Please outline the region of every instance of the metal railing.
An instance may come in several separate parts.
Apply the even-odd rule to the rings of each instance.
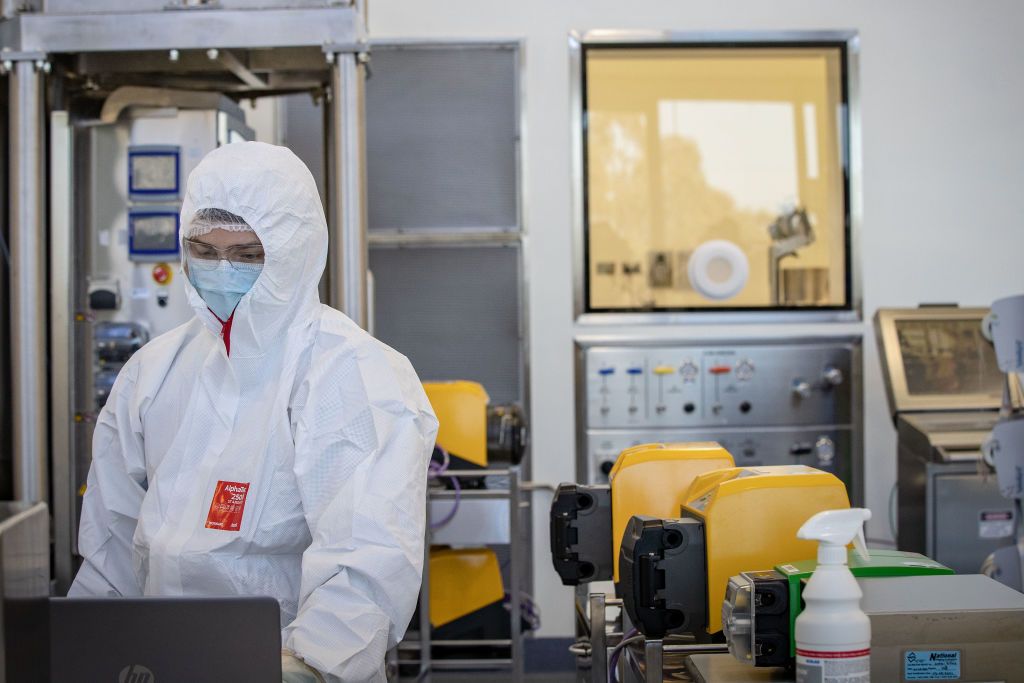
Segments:
[[[526,555],[523,548],[522,521],[523,508],[530,505],[522,501],[522,492],[530,489],[521,485],[519,466],[514,466],[507,469],[446,470],[444,475],[454,477],[507,477],[507,487],[500,489],[464,489],[458,492],[441,489],[428,489],[425,553],[423,576],[421,584],[418,633],[415,638],[408,638],[398,645],[399,652],[415,652],[416,656],[399,660],[399,665],[418,665],[417,681],[429,681],[433,671],[510,671],[514,683],[521,683],[524,675],[524,651],[521,614]],[[510,639],[474,639],[434,640],[431,633],[429,584],[430,578],[429,560],[432,537],[430,500],[454,500],[459,499],[505,499],[509,501],[508,539],[509,551]],[[509,657],[504,658],[435,658],[432,651],[438,648],[508,648]],[[470,537],[466,542],[474,543]]]

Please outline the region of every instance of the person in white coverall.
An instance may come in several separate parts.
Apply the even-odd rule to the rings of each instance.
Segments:
[[[69,596],[274,596],[281,605],[284,680],[289,681],[384,681],[384,653],[401,638],[414,610],[422,572],[427,468],[438,424],[409,360],[364,332],[343,314],[319,302],[318,287],[327,256],[328,230],[314,180],[304,164],[286,148],[250,142],[226,145],[208,154],[190,175],[181,213],[184,289],[196,314],[189,322],[150,341],[125,364],[97,421],[78,544],[84,560]]]

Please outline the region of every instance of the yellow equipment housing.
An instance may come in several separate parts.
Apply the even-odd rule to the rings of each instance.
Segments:
[[[844,483],[832,474],[806,466],[787,466],[739,467],[705,473],[695,478],[685,497],[682,514],[703,520],[706,546],[708,634],[722,631],[721,608],[730,577],[750,570],[770,568],[782,563],[813,559],[817,557],[817,543],[797,539],[797,531],[812,515],[825,510],[849,508],[849,501]]]
[[[464,549],[432,548],[429,561],[429,611],[431,625],[435,628],[442,627],[495,603],[501,604],[504,598],[504,591],[499,562],[494,551],[487,548]]]
[[[734,467],[734,460],[731,454],[716,442],[697,442],[693,443],[657,443],[638,445],[622,451],[609,475],[611,494],[613,580],[619,581],[619,556],[623,535],[632,515],[648,515],[656,517],[676,517],[691,485],[699,476],[712,471]]]
[[[487,413],[489,397],[482,385],[473,381],[458,380],[441,382],[424,382],[423,387],[439,422],[439,427],[436,443],[451,455],[483,468],[488,466],[487,447]]]

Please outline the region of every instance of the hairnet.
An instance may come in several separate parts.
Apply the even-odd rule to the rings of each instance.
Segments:
[[[191,238],[204,235],[215,229],[220,229],[231,232],[238,232],[253,231],[252,227],[240,216],[223,209],[215,208],[205,208],[197,211],[186,230],[185,238]]]

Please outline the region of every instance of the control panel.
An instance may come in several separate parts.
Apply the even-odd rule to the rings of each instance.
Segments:
[[[785,465],[807,465],[833,473],[849,485],[852,481],[851,458],[853,446],[852,429],[823,427],[802,429],[658,431],[654,430],[592,432],[587,436],[588,466],[584,479],[590,483],[605,483],[619,453],[626,448],[644,443],[716,441],[732,455],[737,466]]]
[[[852,347],[828,345],[793,345],[789,346],[631,348],[594,347],[585,351],[587,414],[587,428],[676,427],[771,425],[848,424],[851,418],[849,379],[852,365]]]
[[[578,351],[584,401],[579,411],[581,447],[578,475],[585,483],[604,483],[620,451],[641,443],[664,442],[717,441],[733,455],[738,466],[804,464],[834,473],[846,482],[852,498],[859,501],[861,459],[859,434],[861,419],[856,397],[860,397],[860,338],[852,336],[821,340],[787,339],[725,343],[644,345],[620,343],[580,344]]]

